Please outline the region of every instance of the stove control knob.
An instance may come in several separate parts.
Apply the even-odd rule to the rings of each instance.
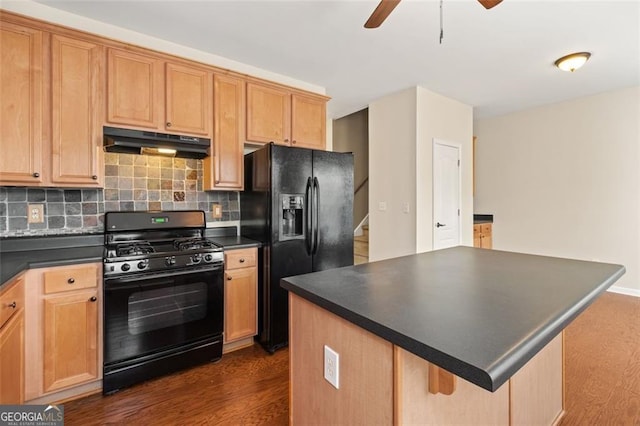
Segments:
[[[210,254],[206,254],[204,258],[205,261],[207,262],[211,262],[213,260],[213,256]]]
[[[130,270],[130,265],[127,263],[126,263],[122,265],[121,268],[122,271],[126,271],[125,272]]]
[[[175,256],[170,256],[172,257],[168,257],[165,259],[165,263],[167,266],[171,266],[175,264],[176,263]]]
[[[202,259],[202,258],[201,254],[197,253],[193,255],[191,259],[192,261],[192,263],[199,263]]]
[[[144,261],[140,261],[137,265],[138,270],[139,269],[143,269],[146,268],[147,264],[148,263]]]

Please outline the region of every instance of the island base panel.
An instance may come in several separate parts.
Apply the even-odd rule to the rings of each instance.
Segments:
[[[392,344],[317,306],[301,298],[290,293],[290,340],[289,344],[290,364],[290,425],[315,424],[347,424],[354,425],[391,424],[393,416],[393,348]],[[329,346],[339,354],[339,389],[334,388],[324,377],[324,345]]]

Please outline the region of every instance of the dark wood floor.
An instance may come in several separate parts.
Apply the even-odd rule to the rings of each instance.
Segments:
[[[66,425],[138,424],[175,425],[243,425],[247,424],[284,425],[288,424],[288,352],[285,348],[270,357],[258,345],[223,356],[218,364],[202,366],[177,374],[138,385],[107,397],[95,395],[64,404]],[[565,343],[566,353],[566,414],[560,426],[579,425],[640,425],[640,298],[606,293],[580,316],[567,330]]]

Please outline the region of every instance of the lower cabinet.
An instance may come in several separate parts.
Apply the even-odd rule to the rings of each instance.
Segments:
[[[28,270],[27,275],[27,303],[26,356],[28,368],[25,374],[25,400],[36,403],[42,403],[62,400],[100,389],[102,340],[100,331],[101,323],[101,303],[102,265],[98,263],[83,264]]]
[[[225,279],[224,312],[224,336],[225,352],[252,344],[253,338],[257,333],[257,249],[253,248],[230,250],[225,252]]]
[[[481,223],[479,224],[474,224],[473,230],[474,232],[474,247],[492,249],[492,223]]]
[[[25,368],[24,353],[24,328],[25,324],[24,307],[24,278],[21,276],[6,285],[0,296],[0,404],[22,404],[24,400],[24,372]]]

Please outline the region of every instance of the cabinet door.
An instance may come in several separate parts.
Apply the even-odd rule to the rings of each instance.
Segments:
[[[293,146],[324,150],[326,145],[326,100],[297,94],[292,94],[292,124],[291,137]]]
[[[474,247],[479,248],[483,247],[482,246],[482,240],[481,225],[479,224],[475,224],[474,223],[473,228]]]
[[[244,130],[244,110],[245,104],[244,79],[221,75],[214,75],[214,120],[213,149],[212,155],[206,158],[204,162],[205,176],[205,189],[231,189],[242,190],[244,186],[243,166]]]
[[[164,98],[162,61],[156,58],[115,49],[109,49],[108,54],[107,79],[107,121],[116,124],[155,129],[160,129],[163,121],[161,108],[164,102]]]
[[[291,110],[291,96],[288,91],[274,87],[252,83],[247,83],[247,121],[246,140],[261,143],[268,143],[272,141],[277,144],[290,145]]]
[[[224,341],[226,343],[239,339],[254,336],[257,332],[257,274],[255,266],[249,268],[235,269],[225,272],[225,308]]]
[[[41,31],[8,23],[2,22],[0,30],[0,122],[0,185],[20,184],[36,185],[42,183],[43,171],[42,141],[43,79],[43,37]]]
[[[174,64],[166,63],[166,118],[165,129],[171,132],[190,133],[209,137],[211,125],[210,105],[212,101],[211,90],[211,73],[205,70]]]
[[[82,291],[60,296],[44,298],[44,345],[43,352],[44,368],[43,387],[45,393],[98,378],[98,314],[97,291]]]
[[[103,174],[102,149],[103,81],[103,47],[95,44],[56,35],[51,39],[52,87],[52,182],[62,185],[87,186],[100,186]]]
[[[24,310],[22,309],[11,317],[11,318],[0,330],[0,404],[22,404],[24,400]]]

